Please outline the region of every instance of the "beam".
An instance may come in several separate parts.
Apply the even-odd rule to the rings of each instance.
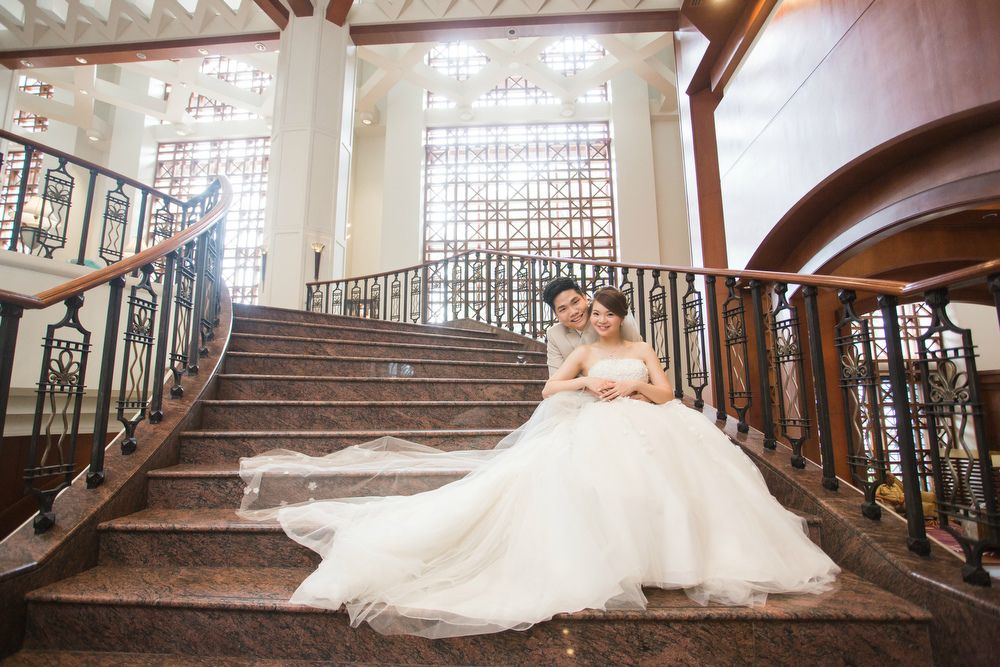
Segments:
[[[289,6],[296,17],[308,17],[313,16],[315,9],[312,0],[288,0]]]
[[[276,32],[239,34],[211,37],[188,38],[172,40],[161,40],[120,44],[99,44],[83,46],[9,51],[0,52],[0,65],[9,69],[79,66],[83,64],[116,64],[163,60],[194,58],[204,56],[198,49],[209,50],[212,55],[235,55],[260,51],[275,51],[279,45],[280,33]]]
[[[672,32],[678,28],[680,13],[677,9],[635,12],[591,12],[569,15],[554,15],[519,17],[495,17],[474,19],[355,25],[349,29],[354,45],[371,45],[508,38],[555,36],[569,36],[653,32]],[[332,0],[330,8],[338,1]]]
[[[767,21],[778,0],[756,0],[747,4],[746,9],[724,45],[719,57],[713,65],[711,71],[711,87],[713,91],[724,90],[728,82],[739,67],[754,41]]]
[[[353,0],[330,0],[326,12],[325,16],[327,20],[339,26],[343,27],[346,21],[346,18],[353,4]]]
[[[254,0],[254,2],[275,24],[278,28],[282,30],[287,27],[290,17],[289,11],[281,4],[280,0]]]

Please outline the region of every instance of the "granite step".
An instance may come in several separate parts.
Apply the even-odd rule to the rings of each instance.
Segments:
[[[335,324],[297,322],[252,318],[233,318],[233,333],[249,333],[301,337],[312,337],[349,340],[362,340],[382,342],[405,342],[452,345],[501,349],[524,348],[524,342],[504,339],[489,333],[459,330],[454,330],[447,333],[373,328]]]
[[[371,663],[347,663],[326,660],[316,661],[290,660],[258,660],[254,658],[217,656],[203,657],[172,654],[86,651],[32,650],[25,649],[1,662],[4,667],[347,667],[377,667]],[[393,663],[393,667],[418,667],[415,665],[400,662]]]
[[[419,343],[386,343],[375,341],[352,340],[242,333],[233,333],[230,339],[230,349],[239,352],[257,352],[349,356],[387,357],[402,359],[414,357],[422,358],[479,361],[502,361],[510,363],[527,362],[541,363],[545,361],[545,352],[520,349],[487,349],[480,347]]]
[[[181,433],[180,452],[180,463],[217,462],[232,462],[246,456],[253,456],[275,449],[286,449],[314,456],[321,456],[350,446],[364,443],[384,437],[393,437],[434,447],[446,451],[461,449],[491,449],[504,437],[510,433],[511,429],[466,429],[462,430],[374,430],[352,431],[222,431],[194,430]]]
[[[502,379],[547,379],[548,371],[543,359],[533,362],[433,359],[410,357],[325,355],[263,352],[248,352],[228,351],[225,360],[225,372],[232,374],[257,373],[314,376],[389,377],[476,378],[488,377]]]
[[[486,326],[470,327],[461,322],[457,325],[441,324],[424,324],[408,322],[396,322],[385,320],[318,313],[302,310],[285,309],[276,307],[244,304],[234,304],[234,318],[276,320],[292,323],[321,324],[355,327],[371,330],[407,331],[417,333],[437,333],[445,335],[473,335],[480,334],[493,338],[505,338],[504,333]]]
[[[764,607],[701,607],[679,591],[647,590],[647,610],[583,611],[559,615],[524,632],[508,632],[440,640],[379,635],[365,626],[351,629],[344,611],[318,610],[288,603],[289,596],[311,570],[307,568],[199,567],[130,567],[102,565],[27,594],[26,649],[92,651],[96,645],[106,651],[279,659],[319,660],[379,664],[404,662],[432,665],[584,664],[588,665],[669,664],[753,665],[786,664],[791,655],[799,664],[844,665],[892,664],[930,665],[929,613],[845,571],[832,591],[816,596],[771,595]]]
[[[411,471],[373,478],[370,472],[342,472],[310,476],[308,480],[296,475],[269,475],[262,478],[259,488],[259,502],[266,506],[279,506],[281,501],[292,503],[326,499],[380,495],[409,495],[436,488],[462,477],[468,471],[443,469],[434,471]],[[150,471],[147,475],[147,501],[149,508],[166,509],[238,508],[244,496],[245,486],[239,475],[239,463],[214,463],[181,464]]]
[[[286,537],[277,521],[254,521],[241,518],[231,508],[211,508],[181,509],[156,507],[100,524],[100,564],[105,565],[134,566],[289,567],[315,567],[319,561],[318,555]],[[821,546],[820,519],[798,513],[808,522],[810,539]]]
[[[432,400],[444,398],[451,400],[489,400],[493,401],[540,400],[544,380],[436,378],[312,376],[243,374],[219,374],[217,399],[288,400]]]
[[[374,430],[388,428],[407,430],[443,428],[448,429],[516,428],[528,420],[539,401],[329,401],[205,400],[200,402],[202,418],[201,429],[212,430]]]

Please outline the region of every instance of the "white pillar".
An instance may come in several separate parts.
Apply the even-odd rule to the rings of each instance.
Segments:
[[[313,17],[293,17],[281,35],[277,74],[265,228],[268,250],[268,268],[261,303],[300,310],[305,303],[305,282],[313,279],[314,257],[312,243],[324,244],[319,278],[326,279],[343,275],[348,188],[352,142],[355,58],[348,30],[326,20],[319,8]]]
[[[612,145],[615,157],[617,218],[619,242],[619,261],[632,263],[658,263],[660,259],[651,125],[649,111],[649,96],[647,83],[633,73],[625,73],[611,79],[611,119]]]
[[[388,94],[386,110],[385,161],[380,266],[378,271],[389,271],[415,265],[423,260],[422,246],[421,175],[423,160],[423,144],[422,137],[424,129],[423,89],[409,82],[400,82]]]

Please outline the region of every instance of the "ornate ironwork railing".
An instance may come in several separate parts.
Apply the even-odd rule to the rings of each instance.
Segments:
[[[644,339],[654,347],[680,398],[686,385],[699,408],[710,393],[721,421],[731,409],[744,433],[751,422],[762,432],[765,447],[774,449],[780,436],[790,445],[792,467],[806,466],[804,451],[818,452],[823,487],[833,492],[839,488],[834,451],[843,455],[848,467],[841,472],[865,493],[860,512],[873,521],[882,516],[875,494],[891,473],[904,484],[909,549],[919,554],[929,553],[914,437],[915,425],[930,430],[934,487],[941,527],[953,534],[966,553],[965,580],[989,586],[989,576],[982,567],[983,550],[1000,548],[1000,471],[995,434],[987,434],[970,332],[953,324],[945,311],[949,290],[976,286],[1000,308],[1000,259],[915,284],[824,276],[615,263],[478,251],[391,272],[341,280],[307,283],[307,311],[417,323],[432,323],[467,318],[540,339],[555,319],[540,297],[547,282],[559,276],[573,276],[586,293],[608,284],[625,292]],[[915,358],[902,345],[898,321],[899,304],[925,300],[934,313]],[[857,314],[861,300],[885,323],[876,347],[870,322]],[[918,388],[906,373],[916,365],[920,370]],[[831,414],[844,414],[844,425],[835,431]],[[888,453],[886,430],[894,433],[892,456]]]
[[[33,296],[0,290],[0,436],[4,433],[17,347],[35,344],[17,337],[24,310],[47,309],[61,303],[65,306],[45,330],[28,455],[23,474],[27,490],[36,498],[39,511],[34,520],[35,532],[44,532],[54,525],[53,499],[73,480],[85,389],[97,385],[90,464],[86,479],[88,487],[98,487],[105,479],[104,459],[109,420],[113,413],[126,432],[120,446],[124,455],[137,449],[136,426],[147,417],[153,424],[163,419],[163,387],[168,378],[172,380],[171,395],[183,394],[183,375],[197,373],[199,359],[218,322],[222,286],[218,268],[224,242],[225,215],[233,197],[228,181],[221,176],[199,195],[187,201],[162,199],[155,215],[163,216],[167,204],[176,208],[177,215],[169,214],[170,228],[157,227],[155,244],[123,259],[121,240],[126,234],[127,206],[122,198],[121,184],[106,197],[105,231],[116,225],[115,234],[102,236],[102,251],[111,250],[108,266]],[[100,338],[99,365],[95,368],[91,329],[102,328],[80,313],[85,300],[107,287],[108,304]],[[143,215],[139,215],[137,238],[142,238]],[[142,208],[149,204],[149,189],[143,191]],[[14,250],[19,236],[16,232],[11,241]],[[120,339],[123,343],[121,358],[117,358]],[[91,170],[91,186],[98,173]],[[131,287],[125,278],[134,276]],[[88,194],[87,210],[93,202]]]
[[[107,266],[167,238],[191,223],[185,215],[193,210],[180,199],[95,164],[12,133],[0,130],[3,148],[0,152],[0,243],[5,250],[49,258],[65,259],[81,265]]]

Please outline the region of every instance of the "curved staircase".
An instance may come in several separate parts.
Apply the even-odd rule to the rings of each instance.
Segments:
[[[929,613],[846,571],[832,592],[819,596],[771,596],[763,608],[700,607],[678,591],[650,590],[647,611],[583,612],[565,615],[525,631],[432,641],[413,637],[382,637],[366,627],[351,629],[345,614],[301,607],[286,602],[296,585],[315,567],[317,556],[286,538],[276,524],[243,521],[233,513],[244,491],[238,475],[238,459],[281,447],[316,454],[390,435],[445,449],[488,448],[531,415],[547,373],[541,344],[473,322],[450,327],[410,325],[237,305],[230,347],[212,398],[196,405],[201,425],[182,434],[176,464],[148,474],[147,509],[101,524],[98,562],[90,570],[29,593],[24,649],[7,660],[12,665],[232,665],[265,661],[269,664],[543,665],[556,664],[617,665],[761,665],[770,664],[863,665],[890,661],[911,665],[930,665]],[[345,475],[322,478],[314,491],[317,497],[380,492]],[[448,482],[456,475],[419,473],[407,477],[405,492],[416,492]],[[814,539],[822,540],[822,525],[810,521]]]

